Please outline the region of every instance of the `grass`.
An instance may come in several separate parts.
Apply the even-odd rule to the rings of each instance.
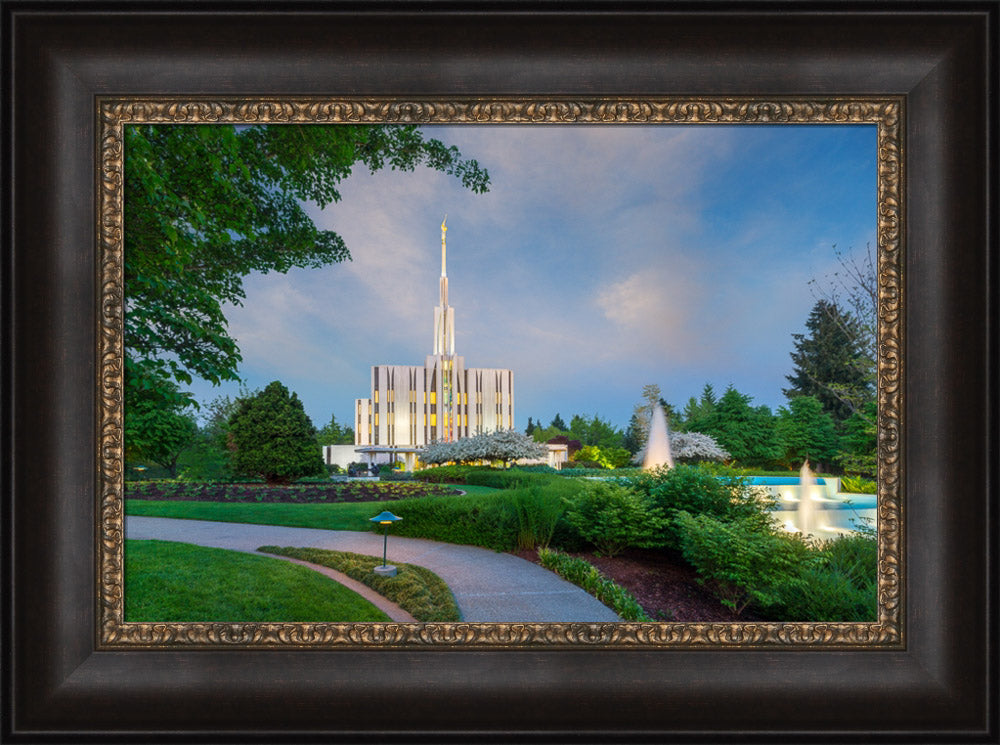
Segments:
[[[258,503],[239,503],[180,501],[134,500],[127,499],[125,505],[126,515],[176,518],[338,530],[369,531],[372,526],[369,519],[384,510],[395,510],[402,502],[314,504]]]
[[[448,484],[443,486],[447,486],[458,489],[465,492],[469,496],[478,496],[496,493],[502,490],[494,487],[478,485],[458,484]]]
[[[381,558],[347,552],[310,548],[263,546],[258,551],[295,558],[334,569],[366,585],[397,604],[421,622],[443,622],[460,620],[460,613],[450,589],[436,574],[423,567],[402,563],[396,563],[398,574],[394,577],[382,577],[374,574],[374,567],[381,565]]]
[[[354,592],[310,569],[276,559],[233,551],[158,540],[126,540],[125,545],[125,573],[124,617],[127,622],[382,622],[391,620],[383,612]]]

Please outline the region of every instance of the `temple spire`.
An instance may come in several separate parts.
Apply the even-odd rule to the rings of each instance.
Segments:
[[[440,289],[440,304],[435,310],[435,326],[434,355],[454,355],[454,310],[448,306],[448,279],[446,273],[446,235],[447,229],[446,224],[447,214],[441,224],[441,276],[439,281]]]
[[[446,226],[447,214],[441,224],[441,245],[442,249],[441,260],[441,276],[446,278],[446,236],[447,228]]]

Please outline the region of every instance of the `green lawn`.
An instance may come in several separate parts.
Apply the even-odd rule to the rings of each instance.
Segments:
[[[127,622],[382,622],[390,620],[384,613],[352,591],[310,569],[276,559],[232,551],[157,540],[126,540],[125,545],[124,617]]]
[[[339,530],[368,531],[372,525],[368,519],[387,509],[392,510],[398,502],[361,503],[313,504],[255,503],[140,500],[128,499],[125,504],[126,515],[164,517],[300,527]]]
[[[246,502],[213,502],[125,499],[125,511],[127,515],[191,519],[338,530],[367,531],[373,528],[370,519],[384,510],[398,511],[410,500],[351,503],[268,503]],[[501,490],[488,487],[472,486],[460,486],[472,496],[492,494]],[[448,497],[432,497],[428,499],[448,499]]]

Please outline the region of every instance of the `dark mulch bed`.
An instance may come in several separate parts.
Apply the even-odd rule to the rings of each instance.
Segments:
[[[653,620],[684,622],[744,622],[762,620],[747,609],[739,616],[720,603],[713,595],[698,584],[696,572],[678,556],[665,552],[635,549],[626,551],[614,557],[597,556],[593,553],[570,553],[594,565],[604,575],[629,591]],[[539,564],[536,551],[530,550],[517,552],[519,556]]]
[[[358,481],[343,483],[272,486],[260,483],[188,484],[146,482],[139,484],[126,484],[125,497],[129,499],[179,501],[225,502],[306,503],[378,502],[437,495],[459,495],[459,490],[441,486],[412,483]]]

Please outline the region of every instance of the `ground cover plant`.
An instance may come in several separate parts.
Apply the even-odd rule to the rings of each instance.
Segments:
[[[125,499],[154,500],[181,500],[215,502],[304,503],[324,503],[389,501],[434,495],[459,494],[457,489],[436,484],[358,481],[335,483],[330,482],[299,485],[279,485],[220,483],[193,483],[173,481],[126,482],[125,489]]]
[[[400,606],[420,622],[444,622],[461,620],[460,612],[451,591],[443,580],[428,569],[413,564],[395,563],[398,574],[394,577],[383,577],[375,574],[374,569],[382,563],[380,558],[348,552],[309,548],[262,546],[258,550],[267,553],[291,557],[333,569],[361,582]]]
[[[585,590],[617,613],[623,621],[648,621],[652,620],[629,592],[601,574],[597,568],[582,559],[553,550],[544,548],[537,551],[541,565]]]
[[[126,540],[125,545],[124,576],[125,580],[124,617],[127,622],[380,622],[390,620],[383,612],[357,594],[330,579],[304,567],[279,560],[239,552],[157,540]]]

